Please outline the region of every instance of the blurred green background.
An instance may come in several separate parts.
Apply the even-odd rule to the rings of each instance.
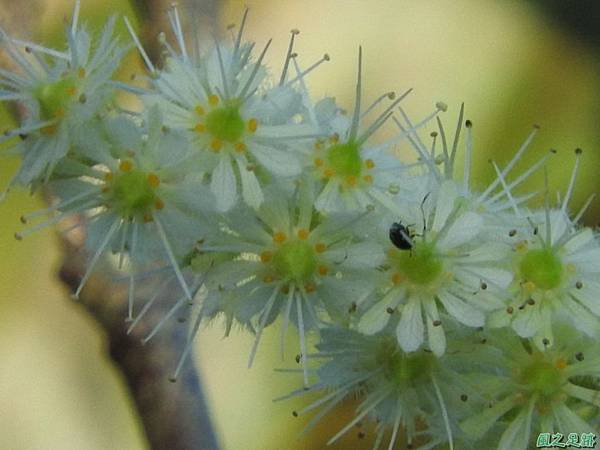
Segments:
[[[335,95],[343,106],[351,107],[355,80],[357,48],[360,43],[364,51],[365,103],[386,90],[415,89],[404,105],[414,118],[431,111],[436,100],[444,100],[450,107],[443,120],[452,131],[461,101],[466,103],[466,117],[474,121],[475,181],[481,185],[494,174],[487,161],[491,158],[505,164],[535,123],[542,129],[521,169],[552,147],[559,151],[548,169],[551,190],[566,189],[576,147],[584,148],[584,159],[571,206],[576,211],[590,194],[597,191],[600,166],[600,52],[585,30],[564,26],[558,10],[543,13],[533,2],[466,0],[444,1],[362,0],[217,1],[218,22],[223,26],[239,21],[245,5],[251,7],[247,35],[261,45],[270,37],[275,38],[266,60],[276,71],[281,66],[292,27],[301,30],[296,49],[304,68],[327,52],[333,58],[309,79],[314,98]],[[40,199],[15,191],[0,207],[0,449],[18,450],[47,449],[147,449],[141,425],[120,375],[107,358],[104,335],[92,320],[69,299],[56,277],[60,256],[54,231],[49,229],[17,243],[12,234],[20,227],[19,216],[42,206]],[[270,400],[300,386],[297,376],[275,373],[272,368],[286,366],[278,359],[278,326],[267,329],[254,369],[245,368],[252,337],[239,331],[225,341],[218,326],[201,333],[195,355],[201,366],[218,431],[225,450],[324,449],[328,434],[352,416],[351,404],[304,439],[296,437],[307,418],[293,419],[291,412],[300,402],[274,403]],[[19,36],[54,43],[72,8],[71,0],[4,0],[0,2],[0,24]],[[114,13],[134,14],[130,4],[123,0],[83,0],[82,17],[96,32],[107,17]],[[18,166],[18,160],[8,157],[0,163],[0,189],[4,188]],[[368,437],[360,444],[353,432],[335,448],[371,448]],[[583,220],[592,225],[600,222],[600,203],[595,201]],[[139,70],[139,61],[133,51],[122,77]],[[543,190],[543,177],[540,172],[525,188]],[[2,129],[12,126],[9,114],[1,110]],[[290,336],[290,354],[296,345],[295,336]]]

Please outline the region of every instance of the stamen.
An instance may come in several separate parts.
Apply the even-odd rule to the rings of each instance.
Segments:
[[[290,86],[296,82],[303,79],[311,72],[323,63],[331,60],[329,54],[324,54],[323,57],[314,63],[302,72],[298,73],[297,76],[290,80],[285,83],[285,86]],[[300,67],[296,66],[297,73]]]
[[[128,336],[132,332],[135,327],[141,320],[143,318],[166,288],[171,282],[175,277],[171,277],[164,283],[161,286],[144,306],[133,322],[132,322],[127,330]]]
[[[572,195],[579,168],[582,151],[579,147],[575,150],[576,158],[575,163],[572,172],[566,195],[561,206],[561,210],[565,215],[567,207]]]
[[[220,71],[224,90],[224,97],[227,101],[230,97],[227,77],[226,75],[221,52],[220,46],[216,38],[216,36],[214,39],[218,58]]]
[[[391,437],[390,440],[389,447],[388,445],[388,450],[393,450],[394,447],[396,442],[398,432],[402,416],[402,409],[398,403],[397,405],[397,410]]]
[[[71,31],[71,35],[75,36],[77,30],[79,14],[80,10],[80,0],[76,0],[75,2],[73,14],[72,18]]]
[[[440,407],[448,439],[449,447],[450,450],[454,450],[452,432],[451,428],[448,414],[442,394],[434,376],[432,374],[431,378],[434,388],[435,393]],[[462,116],[459,122],[462,123]]]
[[[293,57],[293,49],[295,36],[301,33],[296,29],[291,29],[291,36],[282,72],[279,83],[279,86],[283,86],[285,82],[290,61]]]
[[[192,301],[192,297],[186,282],[178,265],[170,244],[167,237],[163,226],[157,215],[155,215],[154,220],[162,242],[172,268],[174,271],[179,283],[183,290],[188,301]]]
[[[173,306],[161,319],[151,331],[147,336],[142,339],[142,343],[145,344],[157,334],[164,325],[177,311],[182,305],[186,303],[186,297],[184,296],[179,299],[176,302]]]
[[[557,154],[555,150],[551,149],[546,155],[539,160],[507,186],[509,190],[513,190],[541,167],[545,164],[545,163],[552,155]],[[504,195],[504,191],[501,191],[493,196],[489,201],[489,203],[494,203]]]
[[[87,282],[93,271],[100,257],[109,243],[114,234],[117,230],[121,222],[121,218],[115,220],[93,256],[89,264],[83,277],[80,282],[78,287],[74,294],[74,298],[78,299],[81,291]]]
[[[360,116],[361,99],[362,89],[362,48],[363,47],[359,46],[358,63],[358,70],[356,88],[355,99],[355,103],[353,115],[348,140],[351,141],[355,141],[358,131],[359,122]]]
[[[460,108],[459,117],[455,134],[452,149],[450,154],[450,158],[449,169],[451,174],[453,173],[456,154],[461,131],[464,113],[464,103],[462,103]]]
[[[469,192],[470,175],[472,167],[473,142],[472,135],[472,123],[470,120],[466,120],[465,124],[466,130],[466,147],[464,164],[463,179],[463,185],[466,192]]]
[[[61,209],[72,204],[89,196],[94,195],[98,193],[98,188],[92,190],[86,191],[74,196],[67,200],[63,201],[44,209],[38,210],[28,214],[23,215],[20,219],[22,223],[26,223],[30,220],[37,217],[42,216]]]
[[[248,363],[248,368],[251,368],[255,357],[260,340],[268,318],[270,314],[280,288],[278,284],[273,290],[271,295],[264,308],[260,319],[258,329],[256,335],[249,358]]]
[[[306,349],[305,334],[303,316],[302,309],[302,305],[300,296],[297,296],[296,299],[297,314],[298,324],[298,328],[300,339],[300,344],[301,352],[304,356],[307,352]],[[302,358],[303,373],[304,385],[306,388],[309,384],[308,381],[307,360],[306,358]]]
[[[245,97],[253,82],[256,76],[261,65],[265,55],[270,45],[271,45],[272,39],[270,39],[265,46],[254,66],[253,70],[245,85],[241,91],[238,97],[243,99],[244,102],[246,99]]]
[[[281,326],[280,343],[280,348],[282,360],[284,359],[285,336],[289,322],[292,305],[294,297],[295,287],[293,284],[290,287],[290,291],[287,299],[283,317],[283,321]]]
[[[234,59],[236,58],[239,51],[241,45],[241,41],[246,22],[248,13],[249,11],[247,7],[244,12],[235,44],[234,49],[234,54],[233,52]]]
[[[131,267],[134,255],[136,251],[138,236],[139,225],[135,222],[133,225],[132,239],[131,242],[131,247],[129,251],[130,273],[129,285],[128,298],[128,319],[133,320],[134,295],[135,289],[135,282],[133,268]]]
[[[386,98],[391,99],[389,100],[394,100],[396,95],[394,91],[390,91],[383,94],[378,97],[365,111],[361,114],[360,119],[364,118],[367,115],[380,103]]]
[[[391,388],[384,389],[382,393],[367,403],[368,399],[361,405],[362,409],[361,413],[359,414],[326,443],[330,445],[336,441],[345,434],[375,408],[382,401],[389,395],[392,389]]]
[[[507,175],[518,161],[529,146],[532,141],[539,130],[539,127],[536,125],[518,150],[514,156],[509,162],[502,172],[502,175],[505,179]],[[478,202],[481,202],[497,187],[500,182],[498,178],[478,197]]]
[[[590,195],[580,210],[576,215],[573,220],[573,223],[576,224],[578,223],[589,207],[594,199],[596,195],[595,192],[594,194]]]
[[[522,217],[516,203],[510,191],[510,188],[506,184],[501,172],[496,163],[492,160],[490,161],[494,168],[496,172],[497,176],[500,181],[505,194],[508,198],[511,205],[517,217]]]
[[[123,17],[128,31],[140,53],[145,64],[153,76],[157,74],[156,69],[142,45],[138,37],[134,31],[132,26],[127,17]]]
[[[189,60],[184,39],[184,35],[179,16],[177,6],[174,2],[171,6],[172,10],[168,11],[168,15],[172,22],[172,28],[178,42],[179,47],[185,62]]]
[[[392,110],[407,96],[412,92],[412,88],[410,88],[392,102],[380,115],[372,124],[357,140],[357,144],[360,146],[387,121],[392,114]]]

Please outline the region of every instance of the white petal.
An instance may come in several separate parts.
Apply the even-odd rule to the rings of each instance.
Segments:
[[[451,181],[445,181],[441,186],[439,192],[433,225],[432,226],[432,231],[439,231],[443,226],[454,208],[455,201],[458,195],[455,183]]]
[[[429,300],[423,301],[423,305],[428,316],[427,323],[428,342],[431,350],[436,356],[440,357],[445,353],[446,343],[445,333],[442,325],[434,326],[433,321],[440,320],[437,305],[432,299],[427,299]]]
[[[381,331],[387,324],[390,318],[390,315],[387,311],[388,308],[396,308],[400,301],[401,297],[398,291],[392,290],[365,312],[361,317],[358,324],[358,330],[364,334],[371,335]]]
[[[455,222],[451,225],[449,230],[439,243],[441,249],[450,249],[458,247],[474,239],[480,232],[483,226],[483,219],[479,215],[472,212],[466,212],[458,217]]]
[[[396,329],[396,333],[398,341],[402,349],[406,352],[416,351],[421,345],[424,339],[424,326],[421,311],[421,302],[417,299],[413,298],[402,308],[401,319]]]
[[[317,198],[315,204],[315,208],[320,211],[331,212],[340,210],[340,194],[338,190],[339,188],[339,181],[335,179],[331,179],[325,186]]]
[[[266,169],[275,174],[283,176],[294,176],[299,174],[301,170],[300,165],[298,160],[291,152],[262,146],[258,144],[253,143],[249,146],[249,150]]]
[[[524,310],[515,310],[516,316],[512,324],[514,330],[522,337],[531,337],[535,335],[542,326],[542,319],[539,311],[539,307],[534,307],[528,308],[526,306]]]
[[[229,156],[223,154],[220,159],[219,163],[212,174],[211,185],[211,190],[215,196],[217,203],[217,209],[224,212],[230,209],[235,204],[237,195],[237,189],[235,176],[230,161]]]
[[[239,170],[242,187],[242,195],[245,202],[254,209],[258,209],[264,199],[264,197],[260,186],[258,180],[253,171],[247,170],[245,163],[239,159],[235,159]]]
[[[479,310],[463,301],[452,293],[443,291],[438,293],[438,297],[444,306],[447,312],[460,322],[468,326],[477,327],[483,326],[485,322],[484,314]]]
[[[580,249],[589,244],[593,245],[594,237],[593,231],[589,228],[585,228],[585,229],[578,233],[569,240],[564,246],[567,253],[572,253]]]
[[[583,305],[591,311],[597,316],[600,316],[600,297],[597,292],[600,292],[600,283],[593,281],[589,280],[585,280],[581,289],[571,289],[570,294],[574,297]]]
[[[526,408],[522,410],[516,418],[511,423],[502,435],[498,446],[498,450],[527,450],[528,446],[531,429],[531,423],[533,408],[533,403]]]

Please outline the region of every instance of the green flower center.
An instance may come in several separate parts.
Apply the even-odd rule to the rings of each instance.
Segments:
[[[436,255],[434,246],[430,244],[422,242],[415,242],[411,250],[407,250],[394,252],[392,259],[395,267],[398,271],[412,283],[420,285],[426,285],[431,283],[436,280],[442,271],[443,265],[440,257]]]
[[[112,181],[111,198],[117,211],[121,213],[124,217],[130,217],[146,213],[158,200],[153,186],[147,173],[139,170],[133,170],[128,172],[123,172],[116,174],[113,183]]]
[[[304,241],[297,240],[285,243],[277,250],[273,256],[273,265],[278,275],[283,279],[291,280],[301,282],[307,281],[312,276],[316,269],[317,265],[317,261],[315,251],[309,243]]]
[[[239,112],[239,108],[235,104],[214,109],[206,115],[206,129],[212,136],[220,140],[233,143],[239,141],[244,131],[244,122]]]
[[[561,282],[563,270],[563,266],[557,255],[553,253],[551,249],[535,249],[527,252],[522,259],[520,265],[520,269],[522,277],[525,281],[529,281],[533,283],[538,287],[545,290],[549,290],[558,286]]]
[[[434,362],[433,357],[429,354],[421,352],[416,353],[406,354],[398,350],[394,351],[388,346],[384,346],[389,349],[385,354],[381,353],[378,359],[384,366],[384,372],[387,378],[399,388],[403,390],[414,386],[424,381],[429,380],[432,366]]]
[[[360,147],[354,142],[347,142],[349,143],[335,144],[328,148],[326,155],[326,160],[329,166],[333,171],[335,175],[346,177],[358,177],[361,175],[362,165],[362,160],[360,156]]]
[[[555,367],[552,363],[545,361],[537,361],[521,371],[519,379],[520,383],[528,387],[531,392],[539,394],[543,397],[547,398],[554,395],[560,391],[564,381],[559,368]]]
[[[39,87],[35,93],[35,96],[38,101],[40,109],[40,115],[43,120],[50,120],[63,117],[69,106],[76,91],[75,81],[69,78],[64,78],[52,83],[46,84]]]

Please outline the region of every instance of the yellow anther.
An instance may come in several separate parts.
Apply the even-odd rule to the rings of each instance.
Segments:
[[[252,133],[256,132],[256,131],[258,127],[258,122],[256,118],[251,118],[248,122],[248,130]]]
[[[532,282],[530,281],[528,281],[522,284],[522,288],[526,291],[530,292],[535,290],[536,289],[536,285]]]
[[[321,150],[323,146],[321,142],[319,141],[317,141],[316,143],[315,141],[314,148],[317,150]]]
[[[86,75],[86,70],[82,67],[80,67],[77,74],[80,79],[84,78]]]
[[[375,164],[373,160],[371,159],[367,159],[365,162],[366,167],[369,169],[373,169],[375,166]]]
[[[208,99],[210,105],[214,106],[218,105],[219,101],[219,97],[216,95],[213,94],[209,96]]]
[[[107,181],[109,181],[113,179],[113,174],[112,172],[108,172],[104,175],[104,179]]]
[[[205,113],[205,111],[203,107],[199,105],[194,108],[195,112],[199,115],[204,115]]]
[[[356,176],[352,175],[350,175],[345,178],[345,181],[347,185],[352,187],[356,185],[357,183],[357,181]]]
[[[521,240],[515,244],[515,249],[518,251],[522,251],[526,250],[528,246],[528,242],[525,240]]]
[[[119,169],[124,172],[130,172],[133,168],[133,164],[131,161],[127,160],[122,160],[119,165]]]
[[[315,291],[316,291],[316,286],[315,284],[311,282],[307,282],[304,286],[304,288],[307,293],[311,293]]]
[[[326,251],[327,247],[324,243],[323,243],[320,242],[315,245],[315,249],[318,253],[322,253]]]
[[[75,96],[77,92],[77,88],[73,86],[69,86],[66,91],[69,96]]]
[[[164,202],[160,199],[156,199],[154,205],[156,209],[160,210],[164,208]]]
[[[58,108],[55,113],[55,117],[58,118],[62,118],[64,117],[66,113],[64,108]]]
[[[271,251],[265,251],[261,253],[260,258],[261,262],[266,263],[272,260],[273,254]]]
[[[365,175],[363,178],[363,179],[366,183],[371,184],[373,183],[373,177],[370,175]]]
[[[329,168],[328,168],[324,170],[323,174],[325,178],[331,178],[334,174],[333,170]]]
[[[220,151],[223,145],[223,143],[221,140],[217,139],[213,139],[210,144],[211,149],[215,152],[216,152]]]
[[[393,284],[397,285],[401,283],[403,279],[402,275],[399,273],[394,273],[392,277],[392,280]]]
[[[558,369],[563,369],[567,367],[567,363],[564,358],[560,357],[562,358],[557,359],[555,363],[555,367]]]
[[[335,144],[338,143],[339,139],[339,135],[336,133],[330,137],[329,140],[331,144]]]
[[[200,123],[199,123],[192,129],[195,131],[199,133],[201,133],[205,131],[206,130],[206,126],[204,124]]]
[[[327,275],[327,274],[329,271],[328,267],[322,265],[318,267],[318,273],[323,276]]]
[[[273,234],[273,241],[277,243],[283,243],[287,238],[286,234],[282,232],[277,232]]]
[[[154,188],[156,188],[160,185],[160,181],[159,177],[155,174],[154,173],[150,173],[147,178],[148,180],[149,185]]]
[[[245,143],[241,142],[236,142],[238,143],[235,143],[234,147],[237,152],[242,153],[247,150],[247,147]]]
[[[143,221],[146,223],[152,222],[153,220],[153,218],[151,214],[147,213],[143,215]]]
[[[299,238],[302,240],[303,240],[307,239],[309,235],[309,231],[305,229],[299,229],[297,233]]]
[[[263,282],[268,283],[272,283],[274,281],[274,277],[270,275],[266,275],[263,279]]]
[[[323,166],[323,162],[324,163],[322,159],[320,158],[315,158],[314,160],[314,164],[316,167],[320,167]]]

